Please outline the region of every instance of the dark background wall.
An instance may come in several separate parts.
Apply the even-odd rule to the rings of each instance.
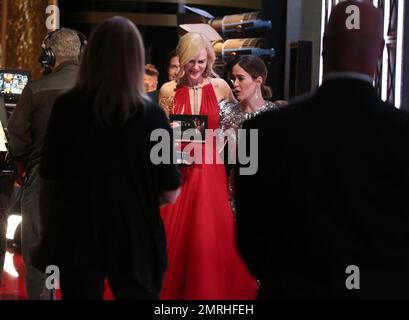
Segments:
[[[60,0],[59,5],[61,13],[61,26],[77,29],[88,36],[101,18],[114,13],[123,15],[142,14],[175,15],[183,10],[182,6],[176,3],[155,3],[140,1],[118,1],[96,0]],[[257,11],[261,10],[265,18],[272,21],[273,29],[264,36],[276,51],[276,56],[269,65],[269,75],[268,84],[273,88],[275,100],[283,97],[285,59],[286,12],[287,0],[263,0],[258,2],[260,8],[238,7],[234,5],[190,5],[207,11],[217,17],[239,13]],[[172,26],[163,26],[163,21],[151,21],[147,23],[138,23],[137,19],[132,19],[141,31],[145,45],[147,62],[156,65],[160,73],[160,84],[166,81],[166,69],[167,55],[177,44],[178,39],[176,23]],[[250,1],[249,3],[257,3],[257,1]]]
[[[266,36],[271,45],[276,51],[276,57],[271,62],[269,66],[269,84],[273,90],[273,100],[279,99],[283,99],[284,93],[285,65],[286,52],[285,48],[286,42],[286,34],[287,0],[264,0],[262,3],[262,11],[266,20],[270,20],[272,23],[272,30]]]

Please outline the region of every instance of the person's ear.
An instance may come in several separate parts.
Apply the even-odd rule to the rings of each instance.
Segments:
[[[259,76],[256,78],[255,77],[255,82],[261,87],[263,83],[263,77]]]

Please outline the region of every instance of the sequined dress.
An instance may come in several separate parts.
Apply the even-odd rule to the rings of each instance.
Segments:
[[[243,122],[252,118],[259,114],[278,107],[277,105],[267,100],[264,105],[255,112],[244,112],[240,109],[238,104],[230,102],[222,101],[219,105],[219,114],[220,128],[223,130],[227,130],[231,128],[235,130],[235,132],[242,127]]]
[[[181,192],[176,203],[162,207],[161,214],[163,220],[167,238],[168,268],[165,277],[161,298],[174,300],[189,299],[215,299],[255,299],[257,294],[257,282],[251,275],[241,258],[236,247],[234,219],[227,195],[226,174],[222,161],[218,163],[195,163],[191,165],[181,167],[182,183]],[[200,114],[208,116],[208,128],[214,130],[219,128],[219,109],[213,85],[210,83],[202,87],[202,96]],[[171,114],[192,114],[190,103],[188,87],[180,86],[176,90]],[[203,155],[212,151],[214,156],[219,156],[214,145],[207,142],[203,146]]]
[[[256,116],[261,113],[271,110],[278,107],[277,105],[267,100],[264,105],[255,112],[243,112],[240,108],[238,103],[233,103],[224,101],[219,104],[219,124],[220,128],[223,132],[230,131],[231,133],[229,136],[234,140],[236,140],[238,129],[240,129],[245,121],[250,119]],[[234,196],[234,179],[233,170],[231,170],[228,181],[228,193],[232,208],[234,213],[236,213],[235,207]]]

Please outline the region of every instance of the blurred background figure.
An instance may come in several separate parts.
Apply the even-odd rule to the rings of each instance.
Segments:
[[[176,52],[176,48],[169,53],[168,59],[167,70],[168,77],[168,81],[176,80],[179,72],[180,70],[180,65],[179,58]]]
[[[159,73],[156,67],[152,64],[146,64],[145,66],[144,85],[146,94],[147,93],[152,92],[157,90]]]
[[[144,83],[144,87],[145,91],[148,95],[154,102],[158,102],[158,95],[159,93],[157,88],[158,84],[158,81],[159,73],[157,69],[154,65],[150,64],[146,64],[145,67]]]
[[[235,143],[226,144],[227,148],[227,157],[224,159],[228,159],[227,168],[229,179],[228,185],[229,195],[234,212],[235,208],[233,193],[233,173],[231,164],[236,158],[236,148],[238,129],[240,129],[244,121],[252,118],[261,113],[280,106],[268,100],[272,97],[272,91],[270,87],[265,84],[268,74],[267,68],[262,59],[256,56],[246,55],[240,57],[237,63],[234,64],[232,72],[233,91],[239,103],[223,101],[220,105],[220,127],[227,136],[223,138],[229,139]]]

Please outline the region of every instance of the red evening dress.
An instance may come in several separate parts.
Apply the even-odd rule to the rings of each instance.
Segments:
[[[234,217],[228,200],[225,168],[223,164],[206,164],[195,164],[181,167],[182,189],[176,203],[162,207],[161,214],[165,228],[167,240],[168,266],[160,299],[184,300],[214,300],[231,299],[244,300],[255,299],[257,295],[257,281],[250,273],[242,260],[236,247]],[[200,114],[208,116],[208,129],[217,129],[219,125],[219,109],[213,85],[210,83],[202,87],[202,94]],[[189,87],[179,86],[175,93],[172,114],[192,114],[189,97]],[[209,138],[215,143],[208,148],[208,138],[203,152],[213,152],[217,157],[215,138]]]

